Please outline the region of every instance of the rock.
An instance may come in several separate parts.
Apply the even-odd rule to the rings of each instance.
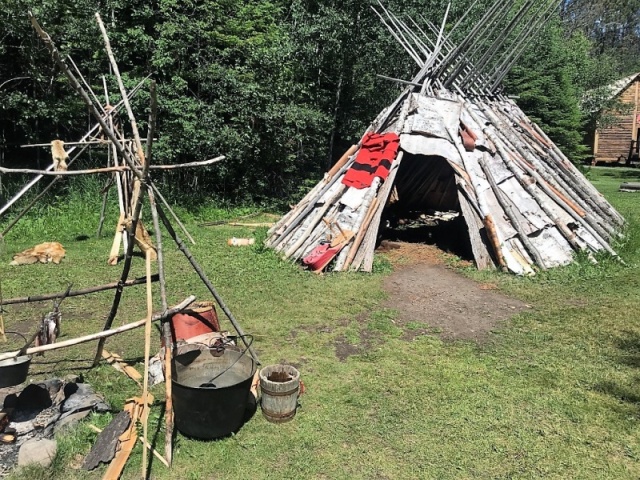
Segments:
[[[58,421],[54,428],[54,433],[56,434],[60,432],[68,430],[74,427],[83,419],[90,414],[90,410],[83,410],[64,414]]]
[[[24,443],[20,448],[18,455],[18,466],[25,466],[31,464],[37,464],[46,468],[50,466],[54,459],[57,451],[57,442],[54,440],[42,439],[40,440],[30,440]]]
[[[100,395],[96,394],[93,389],[89,384],[79,383],[71,383],[66,385],[64,390],[67,397],[62,406],[62,411],[63,413],[89,409],[99,412],[104,412],[109,411],[110,407],[109,406]]]
[[[83,377],[80,375],[72,374],[68,374],[63,378],[63,382],[66,384],[73,383],[83,383],[84,381]]]
[[[54,399],[58,393],[62,388],[64,384],[62,380],[55,378],[54,379],[50,379],[40,382],[36,383],[47,390],[51,399]]]

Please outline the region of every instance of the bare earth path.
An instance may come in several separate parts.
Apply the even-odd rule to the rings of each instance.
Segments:
[[[387,250],[387,255],[393,264],[395,272],[385,279],[384,289],[390,294],[385,306],[399,311],[396,321],[401,325],[425,324],[425,328],[436,329],[444,339],[481,341],[486,340],[491,331],[516,314],[528,308],[525,304],[495,291],[495,286],[488,284],[480,284],[457,273],[444,265],[441,258],[442,253],[435,247],[427,245],[400,243],[393,243],[393,249]]]

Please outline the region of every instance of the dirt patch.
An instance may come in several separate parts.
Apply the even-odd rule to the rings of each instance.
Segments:
[[[361,351],[359,346],[352,345],[344,336],[338,337],[335,342],[335,352],[336,356],[341,362],[345,362],[350,356],[358,355]]]
[[[341,362],[345,362],[349,357],[365,353],[380,342],[381,336],[368,330],[365,325],[368,318],[368,314],[359,314],[356,319],[361,326],[362,327],[359,332],[359,343],[354,345],[344,336],[337,337],[334,343],[336,356]]]
[[[447,268],[442,262],[443,254],[434,254],[432,246],[414,244],[394,250],[388,254],[400,259],[412,258],[411,263],[396,260],[395,265],[396,271],[385,280],[385,289],[390,295],[384,306],[398,311],[398,325],[408,327],[405,338],[410,339],[418,335],[437,330],[442,338],[449,340],[472,340],[480,342],[486,340],[491,331],[514,315],[529,307],[522,302],[508,297],[494,290],[494,285],[479,284]]]
[[[290,361],[285,358],[281,358],[278,364],[283,365],[289,365],[297,369],[298,370],[302,370],[302,368],[306,363],[307,365],[308,359],[305,357],[300,357],[298,362]]]

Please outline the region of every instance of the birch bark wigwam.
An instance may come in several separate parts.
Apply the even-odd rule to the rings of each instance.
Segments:
[[[381,77],[406,86],[400,96],[373,121],[366,132],[395,133],[400,137],[400,149],[385,180],[373,182],[358,193],[341,183],[350,168],[363,168],[357,158],[363,151],[361,142],[347,154],[303,200],[269,230],[266,245],[281,253],[284,258],[295,260],[313,258],[324,242],[331,242],[337,225],[340,230],[354,232],[353,238],[343,246],[326,269],[336,271],[356,270],[371,271],[382,213],[389,208],[391,191],[400,191],[419,210],[435,209],[438,205],[429,201],[434,175],[440,175],[443,160],[454,173],[454,181],[446,182],[447,188],[438,198],[457,198],[457,210],[464,219],[477,268],[502,268],[519,275],[532,275],[538,269],[542,270],[570,263],[576,253],[584,251],[593,259],[599,251],[618,257],[610,244],[620,233],[625,221],[538,126],[527,117],[514,101],[502,94],[502,79],[560,6],[559,0],[515,2],[496,0],[457,45],[441,28],[421,18],[402,19],[379,3],[373,10],[419,68],[419,72],[410,80]],[[408,155],[415,171],[396,176],[403,158]],[[454,31],[471,9],[482,8],[477,1],[455,24]],[[356,193],[365,200],[355,206],[350,200]],[[424,159],[423,164],[415,164],[415,158]]]

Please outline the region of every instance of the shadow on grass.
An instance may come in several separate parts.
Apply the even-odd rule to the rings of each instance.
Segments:
[[[615,167],[610,170],[601,172],[600,175],[604,177],[611,177],[623,179],[632,178],[640,178],[640,168],[635,168],[631,169],[627,167]]]
[[[616,361],[623,365],[634,368],[640,368],[640,333],[626,330],[622,332],[621,336],[614,340],[614,346],[619,350],[619,354],[614,357]],[[622,402],[636,406],[640,406],[640,391],[637,387],[638,378],[629,385],[625,385],[612,381],[604,381],[594,385],[594,390],[601,393],[605,394]]]
[[[640,333],[633,331],[627,331],[629,330],[623,332],[622,336],[621,336],[614,341],[614,345],[620,350],[620,355],[618,356],[618,360],[621,364],[632,367],[640,368]]]
[[[633,404],[640,406],[640,396],[637,391],[637,388],[633,387],[619,385],[610,381],[606,381],[595,385],[593,390],[610,396],[626,403]]]
[[[39,375],[58,375],[61,370],[76,372],[90,371],[94,368],[91,364],[91,362],[85,359],[68,359],[48,361],[38,361],[34,356],[30,368],[30,372]]]
[[[164,449],[158,450],[157,446],[159,434],[160,434],[164,421],[166,409],[166,402],[161,402],[161,409],[160,414],[158,418],[155,430],[152,437],[148,440],[152,450],[163,451]],[[146,477],[144,478],[151,478],[151,472],[153,465],[154,461],[156,461],[155,455],[149,455],[148,459],[149,459],[147,466]],[[172,438],[172,445],[174,441],[174,438]],[[175,436],[175,429],[174,434]]]

